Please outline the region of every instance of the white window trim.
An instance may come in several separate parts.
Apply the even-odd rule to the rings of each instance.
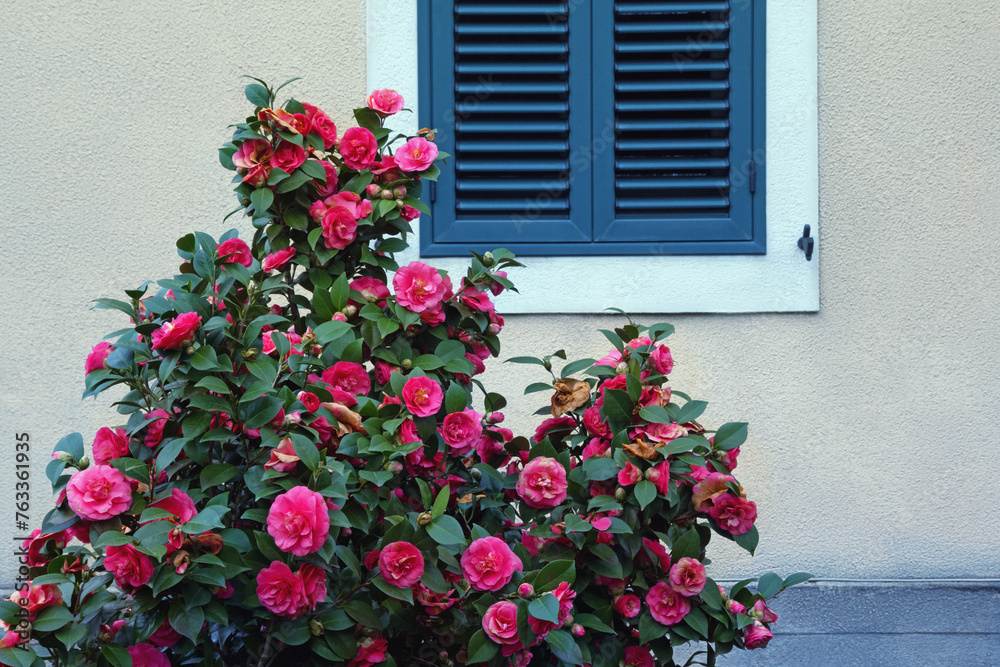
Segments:
[[[503,295],[496,300],[501,313],[599,313],[612,306],[634,313],[804,312],[819,311],[818,261],[821,250],[817,244],[810,262],[796,244],[806,224],[815,238],[818,230],[817,0],[767,0],[766,134],[767,138],[766,201],[767,254],[739,256],[650,256],[604,257],[523,257],[526,267],[510,274],[521,293]],[[417,0],[367,0],[367,88],[393,88],[402,94],[411,113],[389,120],[393,129],[414,133],[417,129],[418,81]],[[431,258],[426,261],[455,275],[463,275],[469,261],[459,258]],[[402,264],[419,259],[419,233],[410,239],[411,248],[397,258]]]

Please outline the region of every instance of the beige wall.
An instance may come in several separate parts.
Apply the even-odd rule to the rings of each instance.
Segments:
[[[1000,294],[996,288],[1000,199],[1000,117],[995,76],[1000,30],[988,5],[976,2],[820,0],[820,311],[817,315],[645,316],[643,322],[670,320],[679,330],[670,342],[678,362],[674,386],[711,402],[706,421],[748,420],[752,431],[737,473],[760,508],[761,547],[752,563],[730,548],[716,550],[716,577],[804,569],[831,578],[1000,576],[1000,538],[994,517],[1000,463],[993,421],[1000,412]],[[320,11],[316,2],[282,2],[279,19],[268,19],[264,4],[226,2],[108,3],[17,1],[0,8],[0,75],[9,114],[0,161],[7,182],[0,193],[6,266],[0,277],[0,508],[11,514],[14,432],[28,431],[33,441],[32,520],[38,524],[49,502],[43,470],[53,443],[71,430],[91,435],[114,419],[109,398],[81,403],[83,360],[91,345],[121,324],[117,314],[88,310],[88,301],[170,274],[177,264],[172,241],[194,228],[218,234],[231,226],[220,219],[234,207],[227,173],[218,166],[214,149],[226,139],[225,126],[245,113],[238,76],[247,72],[273,81],[299,75],[292,92],[330,110],[340,123],[364,94],[364,2],[340,0]],[[564,346],[573,358],[601,354],[606,346],[596,329],[616,325],[617,318],[591,316],[510,317],[503,356],[545,353]],[[519,387],[541,378],[529,367],[495,364],[486,381],[513,399],[507,415],[533,412],[539,395],[518,398]],[[10,558],[1,558],[0,588],[14,576]],[[0,537],[14,534],[12,519],[4,519]]]

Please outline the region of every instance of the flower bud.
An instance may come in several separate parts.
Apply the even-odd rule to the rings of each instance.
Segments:
[[[90,463],[88,456],[84,455],[78,462],[77,466],[81,471],[89,467]]]
[[[403,464],[399,461],[390,461],[385,464],[385,470],[386,470],[395,474],[399,474],[404,468]]]
[[[322,623],[318,619],[314,619],[309,622],[309,628],[311,635],[318,637],[325,634],[325,629]]]
[[[571,632],[574,636],[579,638],[584,636],[586,632],[583,626],[577,623],[574,623],[571,628]]]
[[[393,195],[397,198],[404,198],[407,194],[407,190],[405,186],[399,185],[392,189]]]
[[[552,367],[552,365],[550,359],[546,358],[544,359],[543,360],[543,365],[546,370],[550,371]]]
[[[439,652],[438,657],[439,661],[445,661],[449,659],[449,655],[447,651],[443,650]]]
[[[474,480],[480,480],[482,477],[482,471],[477,468],[473,468],[468,471]]]
[[[389,200],[394,198],[393,192],[390,190],[383,190],[380,194],[381,198],[385,200]]]
[[[624,362],[620,362],[616,367],[615,371],[618,375],[626,373],[628,370],[628,365]]]
[[[526,599],[532,597],[534,594],[534,589],[532,585],[528,583],[521,583],[517,590],[519,598]]]
[[[424,127],[418,130],[418,136],[424,137],[429,141],[433,141],[435,138],[435,132],[433,129]]]
[[[72,464],[76,459],[68,452],[62,451],[52,453],[52,458],[56,459]]]
[[[292,412],[285,417],[284,425],[299,425],[301,422],[301,412]]]
[[[487,251],[483,256],[483,262],[482,262],[485,267],[492,267],[495,263],[495,259],[491,252]]]
[[[564,629],[565,628],[571,628],[574,623],[574,617],[570,613],[563,624]]]
[[[333,314],[332,319],[334,321],[347,322],[347,318],[343,313],[339,312],[338,312]]]
[[[375,198],[381,196],[382,190],[381,186],[377,184],[372,183],[366,187],[366,192],[370,197]]]
[[[242,357],[246,360],[250,361],[255,359],[259,351],[255,348],[249,348],[242,351]]]
[[[492,424],[498,424],[503,422],[505,418],[504,414],[501,412],[491,412],[487,417],[487,421]]]
[[[433,519],[433,515],[429,512],[422,512],[417,519],[417,524],[420,526],[424,526],[430,523]]]
[[[627,497],[627,492],[623,487],[619,486],[616,490],[614,495],[617,500],[621,502],[625,501]]]
[[[188,355],[193,355],[195,352],[195,348],[192,346],[188,346],[184,352]]]
[[[488,329],[488,333],[492,335],[499,335],[502,327],[498,324],[493,323],[489,325]]]
[[[311,344],[316,341],[316,337],[313,331],[309,330],[301,336],[301,343],[303,347]]]
[[[346,305],[342,311],[344,315],[350,318],[355,316],[358,311],[356,306],[352,305]]]
[[[405,370],[410,370],[412,367],[412,361],[409,359],[404,359],[401,363],[401,367]]]

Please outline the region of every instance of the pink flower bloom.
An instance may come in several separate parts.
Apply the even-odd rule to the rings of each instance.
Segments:
[[[672,372],[674,364],[670,350],[667,346],[660,345],[655,348],[649,357],[649,363],[660,375],[668,375]]]
[[[297,252],[294,247],[290,246],[274,252],[265,257],[262,263],[262,269],[266,272],[283,270],[288,264],[291,259]]]
[[[127,650],[132,660],[133,667],[171,667],[169,659],[162,652],[152,645],[148,643],[140,643],[127,648]]]
[[[733,599],[726,600],[726,606],[729,611],[734,615],[741,613],[746,613],[746,609],[744,605]],[[724,590],[720,587],[720,593],[724,593]]]
[[[489,607],[483,617],[482,624],[483,629],[489,638],[497,644],[515,646],[519,646],[521,643],[518,637],[517,615],[518,611],[516,604],[510,601],[499,601]]]
[[[602,457],[610,448],[609,442],[596,438],[592,438],[584,448],[581,454],[581,458],[585,461],[594,457]]]
[[[314,413],[320,406],[320,401],[318,396],[311,392],[300,391],[297,396],[297,398],[303,405],[308,413]]]
[[[434,311],[445,297],[446,291],[445,281],[436,269],[426,264],[419,262],[412,262],[397,271],[393,278],[393,285],[398,303],[414,312],[421,313],[427,310]]]
[[[279,442],[279,446],[271,449],[269,461],[263,465],[265,469],[273,469],[282,472],[287,472],[295,468],[300,459],[295,452],[291,438],[284,438]]]
[[[438,154],[437,146],[423,137],[414,137],[401,146],[394,154],[397,165],[404,172],[419,172],[427,170],[433,163]]]
[[[311,123],[306,115],[297,113],[293,114],[283,109],[272,109],[269,108],[261,110],[258,114],[258,119],[264,121],[274,124],[278,130],[287,131],[296,134],[305,135],[311,130]]]
[[[379,556],[379,569],[384,580],[391,585],[400,588],[409,588],[419,581],[424,571],[424,558],[419,549],[411,543],[403,541],[397,541],[383,547]]]
[[[305,162],[306,158],[305,150],[302,147],[287,141],[281,141],[277,149],[269,161],[272,168],[278,168],[288,173],[291,173]]]
[[[708,513],[721,529],[729,531],[733,535],[742,535],[750,530],[757,518],[757,509],[755,503],[726,492],[716,497],[712,506],[708,509]]]
[[[567,493],[567,481],[565,468],[555,459],[547,457],[538,457],[528,462],[520,473],[516,486],[517,493],[531,508],[542,509],[556,507],[566,499]]]
[[[613,601],[613,606],[616,612],[625,618],[635,618],[641,611],[642,606],[639,597],[633,594],[628,594],[615,597]]]
[[[330,249],[345,249],[356,237],[357,221],[354,215],[346,208],[339,206],[335,206],[328,209],[323,215],[321,223],[326,247]]]
[[[267,531],[274,539],[279,549],[300,556],[314,553],[320,549],[329,535],[329,515],[322,495],[304,486],[296,486],[275,498],[267,518]]]
[[[225,241],[218,246],[218,257],[225,258],[224,263],[238,263],[248,268],[252,263],[253,257],[249,247],[245,242],[237,238],[232,238]]]
[[[363,170],[371,166],[375,158],[377,147],[377,142],[372,132],[367,129],[358,127],[352,127],[345,131],[339,145],[339,149],[345,165],[350,169]]]
[[[367,371],[360,363],[339,361],[323,372],[322,377],[323,381],[346,392],[352,396],[367,395],[371,387],[371,382]]]
[[[611,518],[604,516],[606,517],[594,518],[589,521],[594,528],[594,529],[598,531],[606,531],[611,528],[612,522]],[[608,535],[609,539],[612,536]],[[603,536],[599,536],[599,540],[600,538]]]
[[[277,615],[292,618],[296,618],[306,611],[306,598],[304,586],[302,579],[291,571],[288,565],[280,561],[273,561],[269,567],[262,570],[257,574],[257,596],[264,607],[269,611]]]
[[[690,610],[690,603],[687,598],[674,591],[666,581],[660,581],[652,587],[646,597],[646,602],[654,619],[664,625],[673,625],[680,622]]]
[[[170,625],[168,618],[164,618],[160,625],[154,633],[146,640],[154,646],[163,648],[172,646],[180,641],[184,637]]]
[[[375,277],[362,276],[352,281],[349,286],[351,290],[357,291],[364,297],[366,301],[373,302],[382,301],[390,295],[390,291],[385,283]]]
[[[130,507],[132,500],[131,486],[123,474],[116,469],[106,465],[95,465],[73,474],[66,487],[66,495],[70,508],[82,518],[94,521],[109,519],[122,513]]]
[[[107,368],[106,360],[113,349],[112,345],[107,342],[100,342],[94,346],[88,355],[85,362],[85,375],[94,371]]]
[[[669,493],[670,474],[669,467],[669,461],[665,460],[652,467],[649,472],[649,479],[656,487],[658,492],[664,496]]]
[[[776,622],[778,620],[778,616],[767,606],[764,600],[759,599],[755,601],[749,615],[762,622],[768,624]]]
[[[367,106],[383,117],[395,114],[403,108],[404,100],[402,96],[394,90],[388,89],[377,89],[372,91],[367,100]]]
[[[387,640],[378,635],[365,638],[359,643],[356,656],[348,662],[347,667],[372,667],[377,664],[384,662],[387,656],[388,646]]]
[[[642,473],[640,469],[630,462],[626,462],[625,467],[620,470],[617,476],[618,484],[624,487],[637,483],[642,477]]]
[[[509,583],[515,571],[524,571],[522,562],[503,540],[495,537],[486,537],[474,540],[462,555],[460,561],[463,574],[473,588],[480,591],[497,591]]]
[[[720,462],[730,471],[734,470],[737,466],[737,459],[740,453],[740,448],[738,447],[724,452],[723,458]]]
[[[243,142],[239,147],[237,151],[232,158],[233,163],[239,172],[243,173],[261,165],[268,165],[272,155],[272,151],[270,143],[263,139],[252,139]],[[247,178],[243,178],[245,183]]]
[[[468,409],[459,412],[446,415],[438,431],[454,455],[465,456],[476,446],[482,436],[483,430],[481,422],[482,416],[474,410]]]
[[[540,638],[544,637],[549,632],[559,626],[563,625],[571,616],[573,605],[573,601],[576,596],[575,592],[571,590],[568,582],[562,581],[552,593],[559,602],[559,606],[558,619],[557,623],[541,620],[529,615],[529,625],[534,633]]]
[[[625,667],[655,667],[655,663],[651,654],[647,648],[634,646],[630,646],[625,649],[624,663]]]
[[[723,495],[731,493],[728,486],[728,482],[735,482],[735,479],[731,476],[716,472],[712,472],[704,479],[694,486],[692,494],[692,503],[696,511],[701,512],[708,512],[718,498]]]
[[[401,397],[406,408],[413,415],[419,417],[425,417],[433,415],[439,410],[443,401],[444,395],[439,383],[427,376],[415,376],[408,379],[404,385]]]
[[[414,585],[414,596],[417,602],[421,604],[426,612],[431,616],[437,616],[453,606],[458,600],[451,597],[453,590],[446,593],[435,593],[419,582]]]
[[[122,546],[107,546],[104,562],[104,567],[113,574],[116,582],[121,587],[138,587],[147,583],[153,575],[153,564],[149,557],[135,549],[130,543]]]
[[[601,419],[600,412],[600,408],[596,406],[591,406],[584,410],[583,417],[584,426],[591,435],[598,436],[607,439],[612,437],[609,426]]]
[[[324,148],[329,149],[337,143],[337,129],[334,123],[325,112],[310,104],[306,103],[301,103],[306,112],[306,116],[309,120],[311,125],[311,131],[320,135],[324,142]]]
[[[185,312],[163,325],[152,333],[153,344],[152,349],[172,350],[187,346],[194,340],[195,333],[201,324],[201,317],[195,312]]]
[[[149,506],[152,507],[163,509],[174,515],[176,522],[182,524],[187,522],[197,514],[196,506],[190,496],[180,489],[175,487],[171,489],[171,495],[155,502]]]
[[[315,609],[316,606],[325,599],[327,591],[326,586],[326,575],[325,571],[308,563],[303,563],[299,568],[297,575],[301,581],[303,586],[303,592],[306,605],[310,611]]]
[[[536,443],[540,442],[551,434],[555,440],[561,439],[567,435],[578,426],[576,422],[571,416],[545,419],[536,429],[533,439]]]
[[[96,433],[92,448],[93,462],[100,465],[106,465],[113,459],[127,456],[129,452],[129,441],[124,428],[112,429],[103,427]]]
[[[64,601],[60,590],[56,584],[42,584],[38,585],[31,585],[30,589],[27,594],[27,605],[22,604],[20,599],[24,597],[24,590],[20,589],[14,592],[8,600],[22,605],[27,611],[29,620],[34,620],[40,611],[46,608],[53,606],[62,605]]]
[[[687,435],[687,430],[675,422],[670,424],[654,423],[647,424],[637,429],[638,433],[645,434],[645,439],[660,443],[665,443]]]
[[[773,637],[772,632],[759,621],[755,620],[751,625],[744,627],[743,632],[744,646],[749,650],[753,650],[759,648],[764,648]]]
[[[706,582],[705,568],[698,560],[686,557],[678,560],[671,569],[669,576],[670,583],[674,590],[686,597],[692,597],[698,595],[704,587]]]
[[[339,186],[338,179],[338,172],[336,166],[329,162],[325,161],[318,162],[324,170],[325,180],[315,179],[314,181],[316,185],[319,196],[326,197],[336,193]]]
[[[650,555],[654,556],[662,572],[666,573],[670,570],[671,564],[671,560],[670,556],[663,545],[659,541],[655,541],[648,538],[642,538],[644,548],[637,553],[636,560],[640,562],[651,562]]]

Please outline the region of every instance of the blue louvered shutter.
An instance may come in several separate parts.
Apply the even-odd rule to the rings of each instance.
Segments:
[[[594,85],[608,92],[593,98],[595,120],[613,137],[613,155],[594,162],[594,242],[601,243],[646,242],[662,253],[715,252],[763,252],[763,161],[756,154],[754,123],[763,90],[755,90],[754,37],[755,19],[752,2],[721,0],[624,0],[594,3]]]
[[[430,114],[421,121],[439,130],[436,140],[442,150],[455,156],[451,168],[445,168],[433,195],[431,228],[424,227],[421,244],[424,254],[464,254],[469,247],[517,246],[521,244],[591,243],[589,164],[576,174],[571,169],[571,157],[588,143],[590,134],[589,11],[570,11],[569,2],[501,2],[482,0],[456,0],[452,2],[428,2],[421,5],[423,33],[430,42],[422,78],[422,100],[429,100]]]

